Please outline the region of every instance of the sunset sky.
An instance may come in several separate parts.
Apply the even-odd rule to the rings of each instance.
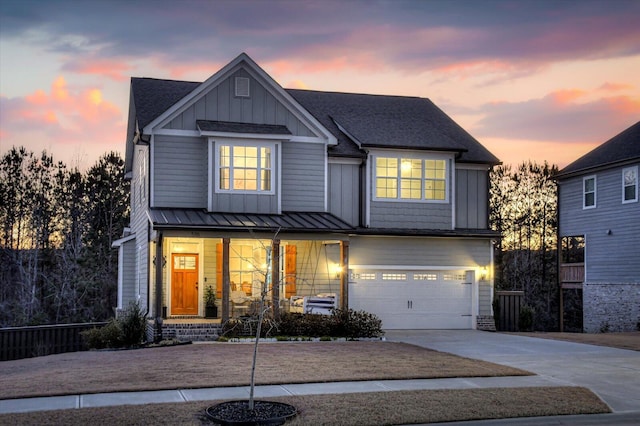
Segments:
[[[640,120],[640,0],[431,0],[323,1],[87,0],[0,0],[0,155],[17,145],[38,153],[45,150],[68,165],[83,169],[94,164],[100,155],[112,150],[124,152],[130,76],[203,81],[244,51],[283,87],[333,91],[419,96],[430,99],[508,165],[530,160],[563,166]]]

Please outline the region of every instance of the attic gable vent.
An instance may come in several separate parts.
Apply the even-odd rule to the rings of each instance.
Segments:
[[[235,96],[238,97],[249,97],[250,95],[250,82],[249,78],[243,77],[236,77],[235,80]]]

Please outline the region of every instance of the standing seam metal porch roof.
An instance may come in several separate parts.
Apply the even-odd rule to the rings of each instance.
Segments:
[[[150,211],[150,218],[154,226],[158,228],[199,228],[215,230],[237,230],[241,228],[259,231],[275,231],[279,230],[293,232],[338,232],[353,231],[355,228],[330,213],[300,212],[288,212],[280,214],[223,213],[215,212],[208,212],[203,209],[187,209],[153,208]]]

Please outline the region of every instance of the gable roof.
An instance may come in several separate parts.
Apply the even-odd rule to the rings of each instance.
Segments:
[[[556,175],[559,178],[567,177],[584,173],[587,173],[600,168],[623,164],[630,161],[640,160],[640,120],[638,122],[581,157],[564,168]]]
[[[500,164],[499,160],[467,132],[428,99],[416,97],[393,96],[283,89],[274,81],[244,53],[203,83],[149,78],[131,78],[133,100],[139,130],[158,122],[171,111],[175,111],[209,86],[233,67],[244,61],[268,83],[272,85],[293,107],[302,108],[310,119],[320,125],[338,144],[329,144],[328,152],[333,157],[363,157],[367,154],[360,148],[391,148],[456,152],[459,156],[457,161],[491,164]]]
[[[190,93],[202,83],[195,82],[157,79],[151,78],[139,78],[133,77],[131,80],[131,87],[139,128],[142,129],[180,100]]]
[[[359,147],[412,149],[459,152],[461,155],[458,161],[497,164],[501,162],[460,126],[428,99],[415,97],[360,94],[286,89],[294,98],[336,136],[339,142],[338,146],[330,148],[330,153],[337,155],[351,153]]]

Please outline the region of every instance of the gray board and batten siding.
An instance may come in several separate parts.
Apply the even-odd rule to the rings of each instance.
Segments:
[[[215,175],[213,188],[209,188],[208,155],[209,145],[206,138],[157,135],[154,142],[154,192],[153,207],[207,208],[209,195],[212,199],[212,211],[223,211],[235,213],[279,213],[283,211],[325,211],[325,145],[319,144],[286,141],[278,145],[282,151],[282,164],[276,163],[276,169],[280,168],[282,208],[278,209],[278,195],[220,193],[215,191]],[[275,190],[280,186],[278,181],[279,175],[275,173]],[[274,155],[277,160],[279,156],[276,151]]]
[[[196,120],[223,121],[262,124],[284,125],[296,136],[305,136],[312,137],[317,136],[284,105],[280,102],[244,69],[239,69],[223,80],[166,125],[164,129],[189,130],[197,130]],[[243,97],[238,97],[234,95],[235,77],[249,78],[249,96]]]
[[[360,217],[360,165],[347,163],[333,163],[329,162],[328,204],[329,212],[337,216],[353,226],[359,225]]]
[[[153,172],[154,186],[153,207],[207,208],[208,169],[208,144],[206,138],[160,135],[155,135],[153,149]]]
[[[456,189],[455,193],[456,219],[456,228],[463,229],[488,229],[488,170],[460,169],[456,169]]]
[[[559,203],[561,236],[585,236],[586,253],[585,280],[590,283],[636,283],[640,281],[637,271],[640,260],[640,250],[637,245],[640,238],[640,202],[622,204],[622,169],[633,165],[626,165],[593,173],[596,177],[596,208],[583,209],[583,179],[587,174],[559,181]]]
[[[326,210],[325,204],[326,162],[326,145],[318,143],[308,143],[290,141],[282,143],[282,165],[281,169],[282,183],[282,211],[322,212]]]

